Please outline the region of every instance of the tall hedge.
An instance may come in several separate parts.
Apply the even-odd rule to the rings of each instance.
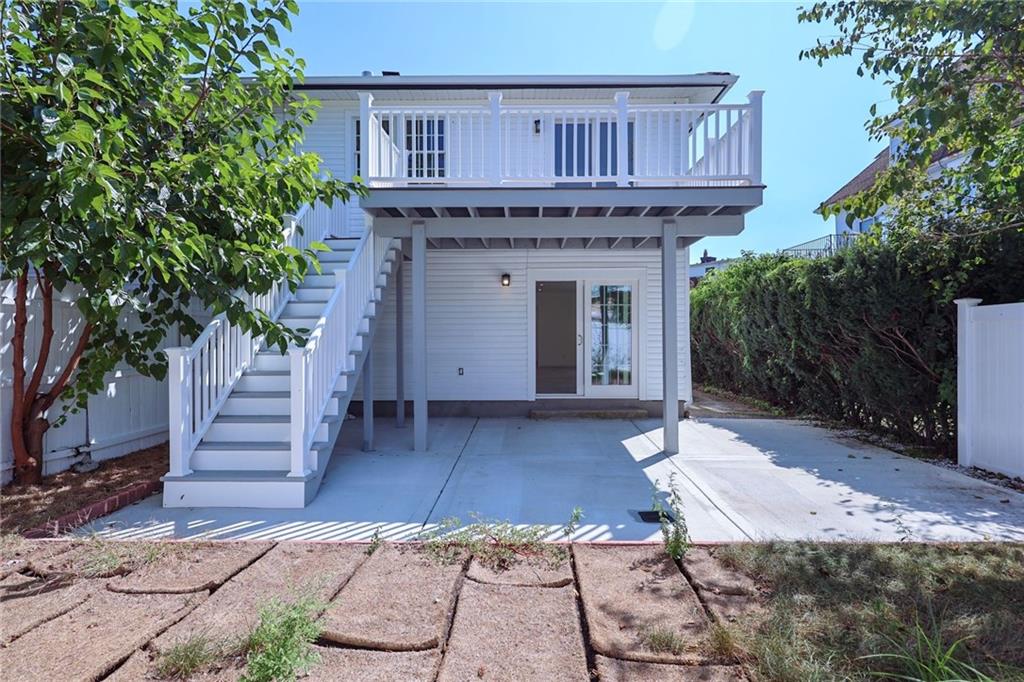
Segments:
[[[984,304],[1024,301],[1024,232],[1005,230],[977,235],[939,238],[922,233],[866,237],[855,246],[826,259],[798,259],[777,255],[746,256],[730,268],[712,273],[690,293],[694,380],[751,396],[797,413],[810,414],[888,434],[906,443],[933,445],[951,453],[955,444],[956,312],[953,300],[963,296],[981,297]]]

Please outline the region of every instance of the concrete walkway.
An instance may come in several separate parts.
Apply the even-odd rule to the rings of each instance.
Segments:
[[[408,539],[452,516],[468,522],[475,513],[486,519],[550,526],[554,537],[578,505],[585,515],[576,537],[587,540],[658,540],[660,526],[641,522],[636,512],[650,509],[655,486],[663,500],[671,478],[681,491],[691,536],[699,542],[757,539],[901,540],[1024,540],[1024,495],[860,442],[840,440],[831,432],[797,420],[704,418],[681,423],[681,454],[668,458],[662,451],[659,421],[535,421],[514,418],[498,419],[451,418],[431,420],[431,451],[411,453],[411,428],[397,429],[387,420],[379,420],[377,451],[368,454],[359,450],[361,428],[357,421],[347,423],[316,500],[303,510],[211,509],[162,509],[159,495],[130,506],[82,530],[119,538],[192,537],[265,539],[348,540],[369,538],[376,532],[384,539]]]

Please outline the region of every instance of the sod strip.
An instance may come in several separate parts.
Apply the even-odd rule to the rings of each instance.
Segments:
[[[544,559],[525,559],[517,562],[506,568],[495,568],[481,563],[477,558],[473,558],[467,573],[468,578],[479,583],[503,585],[545,587],[562,587],[570,584],[573,579],[570,563],[567,555],[564,560],[548,561]]]
[[[610,657],[639,661],[674,663],[703,663],[700,653],[709,623],[697,596],[676,565],[660,545],[639,547],[574,545],[573,549],[579,581],[580,594],[587,620],[591,643],[595,652]]]
[[[0,579],[5,578],[26,568],[34,561],[41,561],[66,551],[74,544],[68,541],[36,541],[23,539],[19,536],[11,535],[0,538]]]
[[[645,682],[735,682],[748,679],[739,666],[685,666],[621,660],[597,655],[596,659],[599,682],[635,682],[641,680]]]
[[[245,637],[258,623],[260,609],[272,600],[292,601],[304,597],[313,597],[325,603],[331,599],[366,558],[364,546],[354,545],[297,543],[285,542],[277,545],[269,552],[228,582],[198,608],[155,640],[150,647],[157,651],[165,651],[175,644],[184,642],[200,633],[210,641],[231,643]]]
[[[146,563],[126,577],[109,581],[108,587],[111,591],[136,594],[149,593],[181,594],[215,589],[271,549],[272,543],[252,542],[219,542],[198,544],[186,543],[169,543],[156,559]]]
[[[307,676],[300,678],[305,682],[337,682],[342,679],[348,682],[429,682],[433,680],[440,658],[440,649],[411,652],[388,652],[363,649],[350,649],[330,647],[316,647],[315,650],[320,659],[320,663],[312,668]]]
[[[51,682],[58,679],[64,682],[98,679],[165,628],[180,619],[206,597],[205,593],[186,595],[127,595],[98,591],[93,597],[73,610],[34,629],[0,650],[0,667],[6,680]]]
[[[135,652],[109,676],[103,679],[103,682],[139,682],[145,680],[156,680],[161,678],[157,671],[157,663],[144,649]],[[222,669],[208,671],[204,670],[196,672],[188,676],[188,682],[236,682],[240,679],[244,669],[243,663],[236,659],[231,661]]]
[[[690,548],[682,560],[683,569],[708,611],[720,622],[733,622],[754,617],[762,610],[757,587],[753,579],[746,575],[727,567],[715,557],[713,548]]]
[[[467,581],[461,590],[452,631],[438,678],[439,682],[461,682],[467,680],[550,680],[586,682],[589,678],[573,588],[520,587],[501,585],[485,585]]]
[[[344,645],[390,651],[411,651],[435,648],[441,641],[454,601],[464,562],[447,564],[436,561],[419,548],[386,545],[377,550],[360,568],[331,604],[324,616],[323,639]]]
[[[89,598],[92,593],[103,588],[102,581],[72,581],[49,580],[14,574],[0,580],[0,642],[7,643],[23,635],[39,625],[68,612]]]

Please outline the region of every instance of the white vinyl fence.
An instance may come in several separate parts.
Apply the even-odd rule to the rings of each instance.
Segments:
[[[973,466],[1011,476],[1024,476],[1024,302],[979,307],[980,299],[959,299],[957,339],[958,353],[957,385],[958,457],[960,465]]]
[[[166,441],[168,437],[168,393],[166,384],[141,375],[125,365],[106,376],[104,390],[90,398],[86,409],[70,416],[62,426],[49,429],[44,437],[44,474],[48,475],[65,470],[88,455],[97,461],[121,456]],[[13,456],[11,444],[10,423],[13,395],[11,342],[14,324],[14,283],[5,281],[0,284],[0,483],[6,484],[13,476]],[[54,338],[43,387],[54,380],[63,368],[77,339],[82,320],[75,307],[73,293],[54,292]],[[27,370],[31,374],[41,335],[41,304],[38,288],[30,283],[26,346]]]

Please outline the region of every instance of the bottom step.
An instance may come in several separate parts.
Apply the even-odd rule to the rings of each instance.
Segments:
[[[164,475],[163,506],[173,508],[216,507],[251,508],[302,508],[312,501],[320,484],[322,473],[315,473],[305,478],[289,478],[286,471],[199,471],[183,477]]]
[[[647,410],[639,409],[587,409],[567,410],[530,410],[529,418],[537,420],[566,419],[602,419],[617,420],[646,419],[650,416]]]

